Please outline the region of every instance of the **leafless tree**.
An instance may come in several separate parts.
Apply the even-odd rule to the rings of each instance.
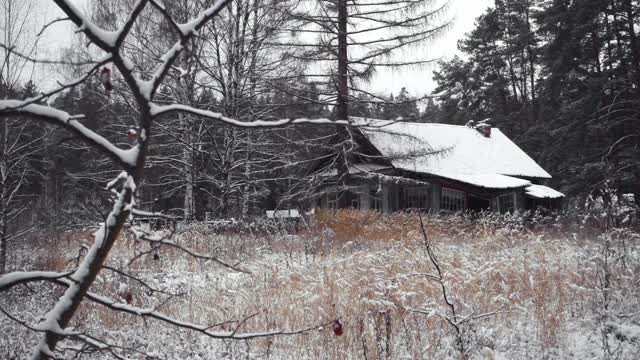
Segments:
[[[296,81],[293,74],[301,74],[302,64],[290,54],[301,49],[288,47],[283,42],[288,36],[290,24],[297,22],[286,10],[297,7],[300,1],[242,0],[232,3],[216,22],[203,27],[174,65],[175,71],[169,72],[157,98],[158,103],[177,102],[212,110],[241,121],[250,121],[272,119],[280,106],[273,95],[284,83]],[[177,208],[178,203],[164,199],[182,197],[181,209],[185,220],[192,220],[197,213],[201,216],[205,209],[219,216],[246,216],[267,192],[266,185],[274,169],[281,169],[295,162],[293,154],[280,151],[289,141],[267,129],[259,131],[248,131],[230,126],[212,126],[211,122],[192,114],[176,114],[177,119],[160,124],[155,133],[163,139],[149,160],[154,164],[154,180],[143,185],[148,203],[157,198],[163,202],[160,206]],[[171,36],[158,36],[158,33],[166,34],[171,25],[152,12],[142,13],[152,25],[133,27],[132,38],[127,48],[136,58],[135,64],[144,63],[143,59],[160,57],[162,48],[172,41]],[[94,2],[96,21],[112,28],[116,26],[112,21],[131,8],[133,1],[122,1],[112,3]],[[177,1],[167,5],[167,12],[181,21],[197,13],[204,4],[190,1]],[[139,71],[149,74],[153,70],[141,65]]]
[[[33,330],[41,333],[40,341],[34,349],[33,359],[55,358],[58,343],[64,339],[73,341],[116,354],[115,348],[106,341],[93,338],[73,328],[71,322],[83,300],[87,299],[112,310],[158,320],[174,326],[194,331],[213,338],[244,339],[275,335],[286,331],[274,331],[265,333],[241,334],[237,330],[217,332],[207,325],[198,325],[172,318],[154,309],[135,308],[89,290],[104,266],[114,244],[126,224],[136,213],[136,190],[142,179],[152,140],[158,123],[175,118],[177,113],[204,118],[226,125],[241,128],[274,127],[301,123],[336,124],[327,119],[285,119],[270,121],[259,120],[248,122],[240,121],[209,110],[204,110],[181,103],[159,104],[155,100],[168,75],[175,70],[183,52],[188,50],[192,39],[229,4],[229,0],[218,0],[182,24],[176,20],[162,3],[156,0],[137,0],[115,30],[107,30],[97,25],[70,0],[52,0],[86,38],[97,54],[93,61],[87,63],[83,75],[56,88],[24,100],[10,99],[0,101],[0,116],[23,116],[42,123],[48,123],[66,130],[111,160],[123,172],[107,185],[113,194],[112,208],[95,234],[94,242],[76,269],[62,272],[13,272],[0,277],[0,293],[17,285],[37,281],[48,281],[66,287],[63,294],[37,327],[16,320]],[[99,73],[107,91],[111,89],[110,71],[129,89],[136,110],[137,122],[134,130],[138,136],[136,144],[129,147],[119,147],[83,124],[84,115],[76,115],[38,103],[69,88],[76,86]],[[153,10],[166,20],[176,41],[166,47],[159,58],[148,59],[152,72],[144,74],[124,49],[128,38],[143,12]],[[212,257],[199,255],[173,242],[165,237],[149,234],[133,226],[132,230],[139,240],[177,248],[197,257],[224,263]],[[16,319],[4,310],[5,315]],[[13,55],[21,56],[12,50]]]
[[[1,116],[3,120],[0,129],[0,274],[5,273],[7,265],[7,258],[9,242],[29,231],[31,227],[16,227],[12,224],[29,206],[29,201],[18,201],[24,196],[22,192],[30,171],[27,162],[34,153],[38,151],[40,138],[36,132],[29,130],[22,120],[14,116]],[[0,4],[2,15],[0,22],[0,32],[4,46],[0,55],[0,98],[9,98],[26,92],[21,85],[29,79],[34,70],[33,63],[25,58],[35,55],[37,48],[37,41],[32,41],[28,36],[32,36],[33,20],[30,16],[36,5],[34,1],[2,0]],[[13,50],[21,52],[24,56],[14,56]]]
[[[384,95],[371,93],[362,86],[372,79],[378,70],[429,64],[434,61],[423,46],[443,33],[452,21],[447,16],[448,1],[417,0],[314,0],[291,12],[300,22],[300,26],[292,30],[300,36],[297,45],[304,49],[299,59],[311,65],[304,76],[319,85],[320,95],[323,101],[333,106],[333,119],[349,120],[351,116],[357,116],[356,105],[389,104]],[[342,189],[348,185],[349,163],[358,151],[358,147],[348,127],[338,126],[336,138],[332,143],[334,161],[329,161],[340,174],[338,184]],[[349,204],[346,196],[340,196],[341,208]]]

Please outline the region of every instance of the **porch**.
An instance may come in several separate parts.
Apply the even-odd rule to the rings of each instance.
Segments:
[[[402,184],[394,183],[372,184],[360,184],[347,187],[347,190],[340,190],[336,187],[328,187],[318,201],[317,206],[330,209],[345,208],[352,208],[364,210],[375,210],[387,213],[406,210],[414,210],[434,212],[442,211],[453,212],[467,210],[479,211],[488,210],[504,213],[516,210],[522,210],[539,203],[527,198],[523,188],[502,190],[488,189],[479,189],[435,181],[418,184]]]

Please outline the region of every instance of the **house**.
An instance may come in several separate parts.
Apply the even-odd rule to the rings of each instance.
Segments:
[[[334,179],[333,183],[325,188],[317,203],[322,208],[350,207],[362,209],[375,209],[388,212],[406,209],[417,209],[430,211],[489,210],[503,212],[541,207],[556,208],[560,206],[563,194],[542,184],[552,176],[547,172],[497,128],[492,128],[484,124],[475,127],[430,123],[419,123],[353,118],[354,124],[360,126],[350,128],[358,149],[358,154],[350,156],[346,181],[339,182],[337,170],[324,171],[320,175],[328,179]]]

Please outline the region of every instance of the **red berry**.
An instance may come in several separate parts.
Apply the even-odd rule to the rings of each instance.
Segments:
[[[341,323],[337,318],[333,323],[332,325],[333,331],[336,336],[340,336],[344,333],[342,324]]]
[[[138,136],[136,131],[132,129],[131,129],[127,132],[127,136],[129,140],[136,140]]]

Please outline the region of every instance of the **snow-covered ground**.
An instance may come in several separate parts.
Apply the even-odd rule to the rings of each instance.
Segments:
[[[445,304],[434,266],[430,263],[416,217],[409,215],[386,217],[351,214],[336,220],[324,218],[293,235],[257,233],[247,234],[219,233],[203,225],[194,225],[179,237],[179,244],[215,255],[251,273],[234,272],[214,264],[192,259],[174,249],[161,249],[157,258],[150,254],[128,264],[135,253],[148,248],[131,240],[120,240],[108,265],[132,273],[152,287],[181,295],[165,302],[167,295],[151,291],[138,283],[105,269],[90,291],[126,302],[123,292],[132,292],[132,306],[150,308],[190,323],[215,326],[210,330],[248,332],[301,330],[339,318],[345,328],[343,336],[335,336],[330,325],[297,335],[285,335],[245,341],[212,339],[203,335],[120,313],[87,302],[75,318],[77,329],[125,347],[167,359],[363,359],[459,359],[454,328],[445,319],[460,323],[461,334],[468,356],[479,359],[580,359],[603,358],[637,359],[640,352],[640,240],[635,232],[621,228],[602,233],[550,224],[536,228],[492,221],[437,218],[427,218],[428,233],[443,273],[445,287],[459,317],[453,319],[450,307]],[[62,290],[49,284],[14,288],[0,299],[1,307],[32,325],[36,325]],[[83,234],[73,233],[55,249],[28,244],[16,250],[25,270],[59,270],[72,266]],[[0,314],[0,359],[28,358],[28,351],[37,341],[35,334]],[[87,359],[111,358],[107,353],[84,354]],[[142,359],[146,357],[133,351],[123,351],[129,358]]]

